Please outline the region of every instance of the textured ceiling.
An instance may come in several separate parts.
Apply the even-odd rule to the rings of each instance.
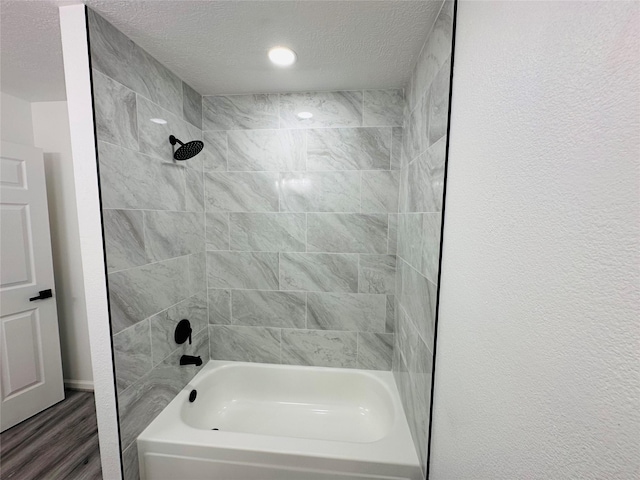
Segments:
[[[66,99],[59,24],[58,8],[55,2],[0,0],[0,89],[4,92],[31,101],[49,101]]]
[[[325,1],[304,0],[274,1],[225,1],[157,0],[153,1],[87,0],[86,4],[99,13],[202,94],[215,94],[403,87],[441,4],[441,0]],[[65,95],[61,58],[57,8],[58,1],[1,0],[2,90],[30,101],[63,99]],[[287,69],[277,69],[269,63],[266,54],[270,47],[279,44],[290,46],[298,53],[298,63]]]

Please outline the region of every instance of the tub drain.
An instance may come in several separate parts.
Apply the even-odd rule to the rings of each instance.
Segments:
[[[212,428],[211,430],[216,431],[220,430],[217,428]]]

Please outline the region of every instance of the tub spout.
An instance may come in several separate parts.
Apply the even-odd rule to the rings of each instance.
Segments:
[[[201,366],[203,362],[200,356],[198,356],[182,355],[180,359],[180,365],[192,365]]]

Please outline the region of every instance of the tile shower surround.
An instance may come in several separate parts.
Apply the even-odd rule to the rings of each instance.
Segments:
[[[402,90],[376,90],[216,96],[203,96],[203,120],[207,270],[211,355],[213,359],[372,369],[391,369],[393,344],[397,217],[404,100]],[[312,111],[313,118],[302,121],[296,114],[301,111]]]
[[[406,93],[400,178],[396,273],[396,318],[393,368],[400,394],[423,470],[426,472],[435,326],[435,317],[446,147],[446,133],[448,118],[453,17],[453,0],[446,0],[428,36],[413,72]]]
[[[121,440],[126,479],[138,478],[135,438],[199,370],[196,366],[179,367],[179,357],[185,353],[209,358],[208,315],[205,263],[204,186],[202,157],[177,164],[173,162],[168,137],[171,133],[183,140],[201,139],[201,96],[101,17],[88,10],[92,73],[104,231]],[[181,318],[190,318],[193,329],[193,343],[177,346],[172,338],[175,325]],[[150,118],[163,118],[169,122],[166,126],[150,122]]]
[[[176,366],[182,352],[236,360],[389,369],[392,363],[413,435],[424,467],[431,377],[433,330],[448,89],[452,2],[447,2],[430,34],[406,91],[406,107],[401,90],[389,90],[202,97],[91,10],[89,16],[100,171],[125,478],[138,478],[135,438],[197,371]],[[180,165],[172,162],[166,139],[171,132],[181,139],[204,139],[205,152]],[[183,317],[191,318],[195,332],[193,345],[173,349],[172,336],[174,325]],[[148,123],[152,117],[169,119],[168,127]],[[302,122],[296,113],[307,110],[315,116]]]

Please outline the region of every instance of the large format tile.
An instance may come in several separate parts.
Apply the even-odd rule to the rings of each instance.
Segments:
[[[311,330],[282,330],[282,351],[281,360],[283,364],[304,365],[331,367],[355,368],[357,355],[357,333],[343,331],[339,332]]]
[[[359,290],[362,293],[379,294],[395,294],[396,259],[395,255],[360,255],[359,264]]]
[[[122,452],[122,459],[124,475],[124,480],[140,480],[139,461],[136,441],[131,444],[131,445]]]
[[[358,339],[357,368],[375,370],[391,370],[393,350],[393,344],[394,334],[358,332]]]
[[[422,256],[419,271],[433,283],[437,284],[438,278],[440,247],[441,223],[441,213],[426,213],[422,215],[422,241],[421,254]]]
[[[141,265],[147,263],[145,252],[145,245],[143,223],[143,212],[132,210],[103,210],[103,224],[108,272],[111,272]]]
[[[398,213],[398,201],[399,181],[400,175],[398,171],[366,171],[362,173],[362,184],[361,211],[364,213]]]
[[[186,355],[193,347],[193,335],[200,332],[208,326],[208,318],[207,297],[206,292],[201,292],[149,318],[151,331],[151,349],[153,361],[153,365],[156,366],[166,359],[170,354],[179,349]],[[192,343],[186,342],[180,345],[175,342],[175,330],[178,323],[184,319],[189,320],[192,328]]]
[[[281,211],[296,212],[360,212],[360,172],[331,172],[280,173],[278,186]]]
[[[362,126],[362,91],[338,91],[336,92],[324,92],[290,93],[280,95],[280,127],[295,128],[329,127]],[[302,120],[297,115],[302,111],[313,113],[312,119]]]
[[[182,82],[183,94],[183,118],[190,123],[200,129],[202,129],[202,96],[185,82]]]
[[[227,165],[228,143],[227,132],[225,131],[205,131],[203,134],[203,138],[204,146],[201,154],[203,155],[204,171],[206,172],[227,171]]]
[[[399,214],[398,256],[418,271],[422,271],[423,228],[423,219],[422,214],[418,213]]]
[[[278,95],[256,94],[254,95],[208,96],[203,96],[203,130],[226,130],[249,129],[269,129],[278,128]]]
[[[189,293],[189,278],[187,257],[178,258],[134,268],[109,274],[109,290],[112,330],[114,334],[188,297]]]
[[[185,195],[184,168],[173,164],[159,162],[154,158],[104,142],[98,142],[98,153],[100,165],[100,189],[103,208],[119,209],[185,210]]]
[[[257,327],[211,325],[209,329],[211,358],[215,360],[223,360],[268,363],[280,363],[280,350],[281,340],[280,329]]]
[[[429,118],[428,106],[429,102],[429,93],[428,91],[419,98],[415,107],[411,112],[409,116],[408,125],[405,129],[403,139],[404,149],[409,161],[413,160],[427,149],[429,145],[428,138],[428,132],[429,128],[428,124]]]
[[[305,251],[306,223],[305,214],[299,213],[230,213],[230,250],[251,251],[270,251],[274,252],[291,251]]]
[[[307,215],[307,250],[315,252],[366,253],[386,253],[387,249],[388,225],[388,218],[386,214],[347,214],[320,213]]]
[[[351,254],[298,253],[281,253],[280,258],[280,289],[285,290],[292,290],[338,292],[357,292],[357,268],[358,256]]]
[[[124,330],[113,336],[113,348],[116,376],[116,385],[119,392],[123,391],[137,381],[152,368],[152,357],[150,335],[150,326],[148,320],[144,320]]]
[[[204,251],[199,252],[188,255],[189,263],[189,278],[190,294],[193,295],[207,289],[206,255]]]
[[[179,359],[182,354],[181,350],[176,350],[135,384],[118,394],[119,421],[122,447],[126,449],[149,424],[206,363],[199,367],[194,365],[180,366]],[[205,359],[209,356],[208,335],[204,331],[194,337],[190,352]]]
[[[435,328],[435,314],[437,289],[436,285],[431,282],[403,261],[399,261],[397,266],[401,281],[400,289],[398,293],[399,297],[399,303],[415,326],[418,333],[426,344],[431,347],[433,345]]]
[[[136,112],[136,93],[98,72],[93,70],[93,93],[96,123],[96,132],[99,140],[138,151],[138,126]]]
[[[177,161],[173,159],[174,152],[180,145],[172,146],[168,138],[173,135],[184,143],[194,140],[200,140],[202,136],[202,131],[182,119],[182,116],[175,115],[156,104],[138,95],[137,102],[137,113],[139,137],[139,148],[141,152],[156,157],[160,161],[191,168],[201,172],[203,168],[203,156],[199,154],[186,161]],[[152,118],[163,118],[167,123],[161,124],[151,121]]]
[[[306,297],[304,293],[296,292],[278,292],[233,290],[232,295],[232,305],[233,325],[272,327],[287,328],[305,328],[306,319],[305,307]]]
[[[229,213],[225,212],[207,212],[205,217],[206,223],[206,246],[207,250],[229,250]]]
[[[391,159],[391,170],[400,170],[402,163],[403,130],[403,127],[392,127],[392,136]]]
[[[429,133],[428,131],[429,144],[432,145],[446,134],[448,119],[448,112],[451,74],[450,63],[450,57],[441,67],[430,87],[429,104]]]
[[[278,181],[278,174],[267,172],[218,172],[205,174],[206,208],[208,212],[213,211],[254,212],[278,212],[279,205],[277,185]]]
[[[340,293],[307,293],[307,325],[309,329],[381,332],[385,332],[386,302],[386,295],[376,295]]]
[[[444,171],[446,148],[446,135],[429,148],[425,153],[421,155],[408,166],[408,174],[407,202],[406,207],[408,212],[438,212],[442,211],[443,194],[444,184]]]
[[[203,213],[158,211],[144,211],[144,222],[145,228],[144,232],[147,257],[150,262],[205,251],[204,226]]]
[[[182,115],[183,108],[182,97],[182,83],[180,79],[140,47],[92,10],[88,9],[88,17],[91,54],[91,63],[94,68],[177,115]]]
[[[208,289],[208,304],[209,324],[226,325],[231,324],[231,290],[214,289]]]
[[[390,169],[391,139],[392,129],[388,127],[369,127],[365,128],[328,128],[307,130],[307,170],[312,171],[343,170],[386,170]]]
[[[364,90],[364,110],[363,121],[365,126],[402,126],[403,122],[403,115],[404,101],[402,89],[395,89],[391,90]]]
[[[385,333],[395,333],[396,313],[396,306],[395,295],[386,295],[386,318]]]
[[[406,371],[406,384],[401,387],[401,397],[414,442],[423,468],[426,466],[426,462],[431,392],[431,383],[433,363],[433,355],[431,351],[424,343],[411,323],[402,315],[399,322],[398,345],[402,359],[402,366]]]
[[[388,219],[389,223],[388,242],[388,248],[387,253],[392,255],[396,255],[397,251],[398,229],[399,214],[389,214]]]
[[[228,171],[304,171],[306,167],[306,132],[299,130],[283,129],[281,130],[240,130],[228,132]]]
[[[262,252],[239,252],[207,251],[208,288],[236,288],[251,289],[278,290],[278,254]]]
[[[193,212],[204,212],[204,176],[202,172],[190,168],[186,168],[184,173],[185,175],[185,210]]]

